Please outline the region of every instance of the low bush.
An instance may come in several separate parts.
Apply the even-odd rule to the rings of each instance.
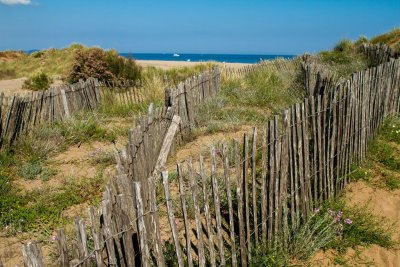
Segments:
[[[75,61],[73,64],[72,69],[68,77],[68,81],[72,83],[76,83],[81,79],[85,80],[91,77],[96,78],[100,80],[109,80],[115,78],[114,74],[110,70],[108,65],[105,59],[105,53],[102,49],[98,48],[95,48],[87,50],[77,50],[75,54]]]
[[[23,88],[35,91],[46,90],[49,88],[53,81],[51,77],[50,77],[46,74],[42,72],[28,78],[28,79],[24,81]]]
[[[105,61],[107,62],[109,69],[117,79],[134,80],[139,80],[141,77],[141,67],[132,59],[128,59],[124,57],[120,56],[116,50],[105,51]]]
[[[81,79],[85,80],[91,77],[101,80],[110,80],[114,79],[123,80],[135,80],[140,79],[141,73],[141,67],[137,65],[135,61],[131,59],[127,59],[119,55],[116,50],[105,51],[99,48],[93,48],[89,49],[80,49],[75,52],[75,60],[67,79],[71,83],[77,82]]]

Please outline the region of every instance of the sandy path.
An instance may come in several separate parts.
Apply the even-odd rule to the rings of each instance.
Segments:
[[[207,62],[196,62],[176,61],[171,61],[151,60],[136,60],[136,62],[140,65],[144,67],[148,67],[150,66],[159,68],[163,69],[167,69],[183,67],[190,67],[201,64],[207,64]],[[219,63],[213,62],[223,67],[223,66],[235,68],[240,68],[244,66],[250,65],[252,64],[236,63]]]
[[[14,94],[26,95],[27,94],[32,91],[24,89],[22,89],[22,86],[26,78],[17,78],[19,79],[1,80],[0,81],[0,94],[3,93],[7,96],[11,96]]]
[[[0,80],[0,95],[2,92],[6,96],[11,96],[15,94],[24,95],[26,95],[32,92],[32,90],[22,89],[23,85],[23,84],[26,79],[25,77],[21,78],[5,80]],[[52,84],[52,86],[58,86],[64,83],[60,80],[56,78]]]

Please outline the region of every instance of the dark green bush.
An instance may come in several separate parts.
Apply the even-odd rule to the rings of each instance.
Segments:
[[[128,59],[121,56],[120,56],[116,50],[111,50],[106,52],[106,54],[105,58],[111,72],[113,73],[116,78],[121,79],[132,80],[136,80],[140,79],[141,73],[141,67],[138,65],[136,63],[133,59]]]
[[[35,75],[34,75],[26,80],[25,81],[22,88],[36,91],[42,90],[45,90],[49,88],[52,82],[53,81],[51,77],[50,77],[45,73],[41,72]]]

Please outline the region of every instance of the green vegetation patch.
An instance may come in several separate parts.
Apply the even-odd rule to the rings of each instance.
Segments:
[[[367,41],[364,37],[359,37],[361,38],[354,43],[351,40],[345,39],[341,41],[336,44],[333,50],[329,51],[323,51],[319,53],[323,65],[338,75],[338,77],[348,77],[355,72],[364,70],[371,66],[371,63],[364,54],[360,52],[360,46]]]
[[[53,79],[46,74],[42,72],[29,77],[27,80],[24,81],[23,88],[35,91],[46,90],[48,89],[53,81]]]
[[[342,199],[337,199],[331,202],[326,203],[320,208],[314,210],[307,222],[299,224],[299,227],[289,232],[288,236],[283,233],[277,239],[272,246],[261,243],[252,251],[252,261],[250,266],[299,266],[299,263],[306,264],[315,252],[321,249],[333,249],[339,252],[339,256],[344,255],[347,249],[351,248],[355,249],[359,246],[367,246],[372,244],[376,244],[385,248],[391,248],[395,244],[391,237],[392,227],[383,223],[381,218],[376,217],[369,213],[365,207],[347,207]],[[342,257],[336,257],[334,260],[343,261]],[[289,243],[284,242],[289,238]]]
[[[342,229],[340,237],[329,243],[325,248],[331,248],[343,253],[345,252],[347,248],[355,248],[358,246],[366,246],[374,244],[387,248],[391,248],[395,244],[391,237],[392,232],[391,225],[385,224],[383,219],[375,216],[369,212],[366,207],[350,207],[346,206],[343,200],[339,199],[326,205],[332,211],[342,211],[342,218],[348,218],[341,221],[341,225]]]
[[[19,191],[14,188],[6,192],[2,192],[0,204],[0,226],[12,231],[42,231],[43,233],[66,222],[61,213],[71,206],[87,202],[90,203],[95,203],[99,201],[104,185],[102,176],[99,172],[95,178],[78,182],[65,182],[62,187],[54,191],[47,189],[36,190],[28,193]]]
[[[395,190],[400,188],[400,121],[399,117],[389,117],[383,122],[376,138],[370,142],[366,158],[360,166],[353,166],[350,176],[351,179],[356,181],[361,180],[368,182],[375,186],[385,188],[389,190]]]

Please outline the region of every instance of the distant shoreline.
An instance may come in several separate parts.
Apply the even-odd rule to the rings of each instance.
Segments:
[[[282,58],[289,59],[296,57],[296,55],[265,54],[197,54],[157,53],[120,53],[120,55],[127,58],[131,58],[136,60],[167,61],[192,62],[209,62],[234,63],[254,64],[266,60],[274,60],[278,58]]]
[[[251,65],[253,64],[249,63],[224,63],[212,61],[206,62],[193,62],[181,61],[159,60],[136,60],[136,61],[140,66],[145,67],[155,67],[163,69],[167,69],[185,67],[190,67],[201,64],[206,64],[211,63],[216,64],[221,66],[225,66],[233,68],[240,68],[244,66]]]

